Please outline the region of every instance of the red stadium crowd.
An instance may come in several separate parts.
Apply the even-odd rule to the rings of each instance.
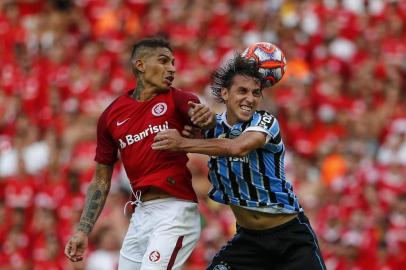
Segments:
[[[288,61],[288,69],[282,81],[264,93],[264,105],[278,117],[287,148],[287,174],[318,236],[328,270],[399,270],[405,268],[406,260],[406,0],[278,0],[209,0],[201,1],[179,0],[5,0],[0,2],[0,270],[116,269],[120,244],[126,231],[129,218],[123,215],[123,207],[130,194],[126,177],[119,163],[113,177],[112,188],[104,210],[91,235],[90,250],[84,263],[71,264],[63,255],[63,247],[79,219],[87,186],[93,174],[96,127],[98,115],[116,97],[135,86],[129,65],[131,46],[138,38],[156,34],[166,35],[173,44],[177,70],[175,86],[198,94],[202,101],[218,111],[223,110],[210,95],[209,82],[211,72],[234,52],[254,42],[265,41],[277,44],[284,52]],[[235,221],[227,208],[208,200],[206,194],[210,186],[207,180],[206,156],[190,155],[190,166],[203,220],[202,237],[184,270],[202,270],[235,230]]]

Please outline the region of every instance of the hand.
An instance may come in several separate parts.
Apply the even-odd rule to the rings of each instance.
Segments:
[[[179,146],[181,145],[183,138],[176,129],[168,129],[163,131],[162,131],[157,134],[154,139],[154,143],[151,145],[152,149],[157,150],[163,150],[178,151],[180,150]]]
[[[188,103],[190,107],[189,115],[190,115],[192,123],[197,126],[204,129],[214,125],[215,121],[215,115],[210,109],[210,108],[203,104],[200,104],[189,101]]]
[[[67,257],[73,262],[83,261],[83,255],[87,247],[88,243],[88,237],[84,232],[78,231],[71,237],[65,247],[65,251],[64,252]]]
[[[194,127],[187,125],[185,125],[184,128],[181,133],[183,137],[190,138],[190,139],[199,138],[201,137],[201,129],[199,128]]]

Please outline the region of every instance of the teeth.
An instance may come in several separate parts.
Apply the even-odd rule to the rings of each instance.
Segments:
[[[252,107],[243,105],[241,107],[242,110],[250,112],[248,111],[251,111]]]

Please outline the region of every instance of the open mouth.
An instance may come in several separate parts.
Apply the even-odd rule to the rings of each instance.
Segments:
[[[240,108],[242,111],[249,113],[252,111],[252,106],[245,105],[241,105]]]
[[[169,84],[173,84],[172,83],[174,80],[174,76],[167,76],[166,78],[165,76],[165,82],[166,80]]]

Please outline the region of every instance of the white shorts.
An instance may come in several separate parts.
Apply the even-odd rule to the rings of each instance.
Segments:
[[[175,270],[180,269],[192,252],[199,238],[201,229],[200,218],[198,210],[197,203],[173,198],[165,198],[145,202],[136,207],[130,221],[130,224],[121,249],[120,254],[119,270],[164,270],[171,269]]]

